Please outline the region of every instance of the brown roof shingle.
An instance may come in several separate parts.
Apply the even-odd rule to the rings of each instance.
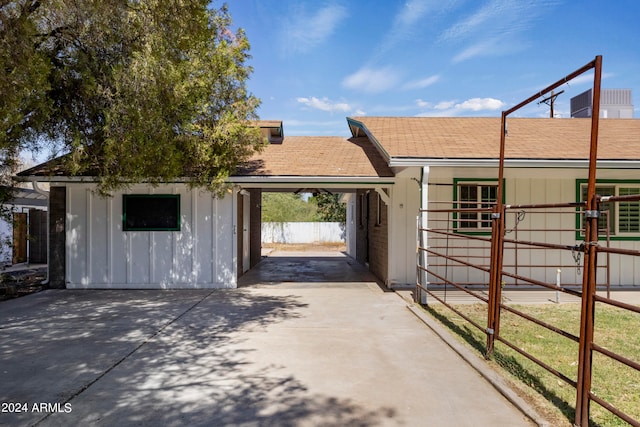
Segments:
[[[235,176],[309,176],[354,177],[388,177],[395,176],[377,150],[366,137],[357,138],[298,136],[290,136],[283,139],[282,143],[267,145],[262,152],[254,154],[248,162],[240,166]]]
[[[499,158],[500,118],[454,117],[355,117],[348,120],[361,124],[378,142],[391,158]],[[507,118],[506,158],[515,159],[587,159],[589,154],[591,119],[569,119]],[[640,159],[640,119],[601,119],[599,123],[599,136],[598,159],[633,160]]]

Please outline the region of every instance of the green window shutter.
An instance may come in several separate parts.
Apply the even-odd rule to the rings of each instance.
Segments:
[[[619,202],[619,212],[618,216],[619,222],[619,230],[621,233],[636,232],[640,232],[640,202],[636,201],[631,202]],[[619,195],[622,196],[635,195],[640,194],[640,188],[619,188]]]

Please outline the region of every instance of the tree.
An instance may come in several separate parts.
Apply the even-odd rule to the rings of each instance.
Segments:
[[[300,194],[286,193],[262,193],[262,222],[313,222],[317,216],[315,203],[306,201],[302,198]]]
[[[340,194],[333,194],[319,193],[313,197],[317,206],[318,215],[321,221],[346,223],[346,208],[345,204],[340,202]]]
[[[74,174],[90,174],[100,177],[99,190],[106,192],[134,182],[148,181],[155,184],[185,177],[191,184],[218,191],[239,162],[247,158],[264,143],[259,130],[251,125],[260,101],[248,93],[245,84],[252,70],[247,64],[249,44],[243,31],[230,32],[231,18],[225,5],[217,10],[206,0],[14,0],[0,4],[0,84],[2,88],[0,142],[2,166],[10,167],[18,152],[26,147],[40,149],[45,141],[53,142],[56,152],[66,153],[63,166]]]

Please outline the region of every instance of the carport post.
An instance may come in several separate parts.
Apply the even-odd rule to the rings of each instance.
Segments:
[[[426,248],[428,244],[427,233],[426,229],[428,226],[428,188],[429,166],[424,166],[421,171],[420,190],[421,197],[420,210],[418,218],[418,257],[419,265],[423,267],[422,269],[418,269],[419,278],[419,282],[423,287],[428,287],[428,275],[426,271],[428,260],[427,252],[424,250],[420,250],[420,248]],[[427,303],[427,292],[420,292],[421,297],[419,303],[426,305]]]

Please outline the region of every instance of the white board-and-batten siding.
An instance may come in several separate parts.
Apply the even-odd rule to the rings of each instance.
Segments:
[[[577,202],[576,181],[587,178],[587,171],[582,169],[507,169],[505,171],[505,203],[514,205],[521,204],[540,204]],[[521,245],[514,249],[513,245],[506,245],[504,262],[506,271],[552,284],[556,283],[559,274],[561,284],[581,284],[584,257],[576,258],[580,251],[531,249],[528,245]],[[576,216],[574,209],[550,209],[546,212],[529,209],[516,225],[517,210],[510,211],[505,218],[506,238],[573,246],[582,244],[583,239],[576,236]],[[429,176],[429,201],[453,201],[453,183],[455,178],[470,182],[497,177],[497,170],[490,168],[431,168]],[[640,257],[612,255],[607,259],[606,254],[599,254],[598,259],[598,268],[597,284],[602,285],[607,284],[607,260],[608,264],[609,283],[613,286],[640,286]],[[439,246],[442,251],[452,255],[468,258],[479,264],[487,264],[489,257],[489,244],[475,241],[465,241],[451,238],[448,243],[444,237],[431,241],[430,245]],[[475,283],[488,283],[488,276],[485,272],[449,263],[448,267],[435,268],[444,277],[458,282]],[[598,170],[598,180],[629,181],[639,178],[634,170]],[[611,239],[610,247],[640,251],[640,237],[626,240]],[[433,228],[442,227],[447,217],[447,213],[430,213],[429,219]],[[431,202],[430,209],[441,209],[447,205]],[[504,278],[511,285],[515,280],[511,278]],[[607,241],[601,241],[599,245],[606,246]]]
[[[223,198],[214,198],[210,192],[190,189],[185,185],[179,184],[154,187],[141,185],[132,187],[124,192],[114,192],[112,196],[105,198],[96,193],[93,185],[76,185],[67,186],[66,249],[66,288],[161,289],[196,288],[227,288],[236,286],[233,195],[229,194]],[[123,194],[172,194],[180,196],[180,231],[123,231]]]

